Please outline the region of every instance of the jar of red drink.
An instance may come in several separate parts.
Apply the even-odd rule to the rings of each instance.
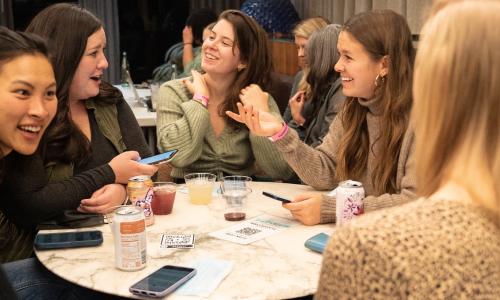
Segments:
[[[171,213],[173,208],[176,193],[177,185],[172,182],[155,182],[153,185],[153,200],[151,205],[154,215],[167,215]]]

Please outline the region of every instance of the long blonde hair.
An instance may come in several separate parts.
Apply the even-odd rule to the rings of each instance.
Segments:
[[[330,22],[323,17],[314,17],[303,20],[296,25],[293,31],[294,37],[301,37],[307,39],[311,37],[314,32],[327,26]],[[305,91],[305,95],[309,95],[312,87],[307,83],[306,78],[310,69],[306,66],[304,66],[303,71],[303,75],[298,85],[298,89],[296,90],[301,90]]]
[[[458,183],[469,193],[473,200],[492,213],[500,225],[500,52],[500,36],[497,29],[500,28],[500,1],[469,1],[451,4],[436,13],[425,25],[417,56],[414,89],[415,104],[412,116],[416,132],[416,149],[418,192],[424,196],[429,196],[445,183],[451,181]]]
[[[412,95],[411,88],[414,54],[409,27],[404,17],[390,10],[380,10],[361,13],[353,16],[344,24],[342,30],[348,32],[362,45],[375,62],[386,56],[389,58],[388,71],[386,78],[375,91],[375,95],[383,108],[379,130],[380,134],[377,141],[384,150],[378,153],[373,172],[372,183],[375,188],[374,195],[399,192],[396,181],[397,173],[397,162],[399,157],[403,139],[408,126],[412,104]],[[345,132],[340,142],[338,158],[337,175],[337,180],[345,180],[350,178],[359,180],[366,168],[370,149],[366,116],[368,109],[360,105],[356,99],[351,97],[346,99],[340,115]]]

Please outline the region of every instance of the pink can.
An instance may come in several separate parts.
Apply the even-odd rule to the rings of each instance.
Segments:
[[[364,207],[363,200],[365,196],[365,192],[362,184],[363,183],[351,180],[347,180],[340,183],[336,190],[336,223],[338,226],[342,225],[346,223],[356,216],[360,215],[364,213]]]

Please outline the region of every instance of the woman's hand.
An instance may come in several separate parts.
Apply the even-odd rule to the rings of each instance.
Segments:
[[[108,184],[94,192],[90,198],[82,200],[78,209],[80,212],[105,214],[110,212],[123,203],[126,197],[126,190],[124,185],[118,184]]]
[[[293,217],[305,225],[315,225],[320,223],[321,213],[321,204],[322,194],[317,192],[310,192],[301,194],[293,198],[291,203],[283,204],[283,207],[287,209],[292,213]]]
[[[296,124],[300,125],[301,126],[305,123],[305,119],[302,115],[302,113],[305,101],[305,92],[303,91],[298,91],[289,101],[290,111],[291,109],[291,115]]]
[[[265,112],[269,112],[269,103],[268,105],[269,93],[265,92],[256,84],[251,84],[240,91],[239,97],[243,105],[247,105],[251,104],[254,108]]]
[[[272,136],[281,131],[284,125],[282,121],[271,114],[267,112],[259,112],[259,110],[254,109],[252,105],[247,105],[243,106],[241,103],[237,103],[238,109],[238,114],[234,113],[230,111],[226,111],[226,114],[237,122],[244,123],[248,128],[251,133],[258,136]]]
[[[158,167],[152,165],[142,164],[136,161],[140,159],[139,153],[136,151],[126,151],[116,156],[108,163],[112,169],[115,175],[115,183],[127,184],[129,179],[129,178],[140,175],[146,175],[151,176],[157,172]]]
[[[197,71],[193,69],[191,72],[193,78],[192,82],[186,79],[182,81],[183,83],[189,91],[193,94],[199,94],[207,97],[208,98],[210,97],[208,87],[204,78],[202,74]]]
[[[192,30],[193,29],[189,26],[185,26],[182,32],[183,44],[193,44],[193,39],[194,41]]]

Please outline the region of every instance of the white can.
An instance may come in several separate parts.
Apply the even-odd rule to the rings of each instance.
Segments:
[[[354,217],[360,215],[364,213],[364,207],[363,200],[365,196],[365,192],[362,184],[363,183],[351,180],[347,180],[340,183],[336,191],[336,222],[337,226],[343,225]]]
[[[122,206],[116,209],[114,214],[112,227],[113,231],[115,247],[115,266],[119,269],[127,271],[133,271],[142,269],[146,266],[147,256],[147,241],[145,227],[145,219],[143,210],[141,207],[130,205]]]

